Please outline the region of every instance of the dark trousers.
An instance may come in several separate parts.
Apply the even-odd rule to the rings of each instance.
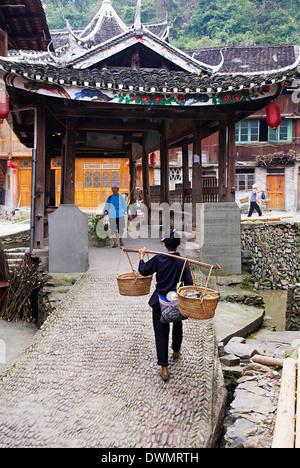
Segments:
[[[262,217],[262,212],[257,202],[250,202],[250,209],[248,215],[248,217],[251,217],[254,210],[256,210],[260,217],[261,215]]]
[[[169,341],[170,323],[160,323],[161,310],[159,305],[152,308],[153,312],[153,323],[156,345],[157,357],[158,361],[157,364],[161,366],[168,366],[168,349]],[[182,322],[173,323],[172,338],[172,348],[174,352],[178,352],[181,346],[183,335],[183,331]]]

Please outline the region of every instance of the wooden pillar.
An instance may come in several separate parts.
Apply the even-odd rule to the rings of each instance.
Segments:
[[[51,144],[49,140],[49,136],[47,136],[46,141],[46,153],[45,157],[46,159],[45,166],[46,170],[45,177],[45,209],[50,206],[50,182],[51,162]]]
[[[188,144],[188,140],[187,138],[183,140],[182,145],[182,155],[183,185],[183,195],[182,199],[183,205],[188,202],[188,198],[187,191],[189,187],[189,155]]]
[[[169,189],[169,158],[168,147],[165,132],[161,133],[160,144],[160,156],[161,178],[161,187],[160,202],[162,203],[164,202],[169,204],[170,200]]]
[[[129,202],[130,204],[134,204],[136,201],[136,166],[135,162],[132,157],[132,144],[131,146],[131,151],[128,152],[129,161],[130,181],[130,198]]]
[[[64,167],[62,172],[63,198],[62,204],[74,204],[75,200],[75,156],[76,134],[76,124],[74,120],[68,119],[67,121],[66,136],[64,154]]]
[[[51,147],[48,135],[46,138],[45,163],[45,197],[44,216],[45,220],[44,227],[44,237],[47,238],[49,237],[48,224],[48,211],[47,209],[50,205],[50,197],[51,175]]]
[[[132,54],[131,57],[131,69],[139,71],[140,69],[140,59],[139,50],[137,49],[135,49]]]
[[[60,187],[60,204],[63,204],[64,202],[64,183],[65,163],[65,159],[64,155],[65,151],[66,135],[66,132],[65,134],[62,138],[61,145],[61,168]]]
[[[234,114],[229,116],[228,123],[228,160],[227,183],[227,202],[235,202],[235,161],[236,157],[235,144],[235,118]]]
[[[227,156],[226,158],[227,150],[227,128],[226,121],[219,121],[219,147],[218,170],[218,180],[219,198],[219,202],[223,202],[226,201],[227,195]]]
[[[202,194],[202,168],[201,145],[201,132],[199,122],[194,122],[193,151],[193,158],[192,189],[192,199],[193,221],[193,227],[196,223],[196,210],[197,204],[202,203],[203,199]]]
[[[149,171],[149,165],[148,154],[146,151],[145,147],[145,143],[143,140],[143,156],[142,160],[143,180],[143,195],[144,205],[147,207],[148,211],[148,220],[150,220],[150,211],[151,207],[150,194]]]
[[[0,56],[7,57],[8,55],[8,36],[7,32],[0,29]]]
[[[44,105],[39,105],[37,108],[37,154],[36,177],[35,204],[35,215],[34,238],[34,249],[42,249],[44,246],[44,233],[45,199],[45,190],[46,156],[46,114]]]

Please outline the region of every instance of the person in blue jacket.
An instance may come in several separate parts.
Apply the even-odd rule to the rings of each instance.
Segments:
[[[118,248],[117,237],[119,233],[119,239],[120,247],[124,246],[123,237],[125,226],[125,221],[124,214],[128,212],[128,219],[131,220],[131,216],[129,213],[129,208],[123,196],[122,197],[119,193],[120,184],[116,182],[111,184],[112,195],[109,196],[106,201],[103,212],[103,217],[106,213],[109,216],[110,228],[113,239],[113,248]]]
[[[161,311],[158,294],[165,296],[171,291],[175,291],[183,269],[182,282],[186,285],[193,285],[193,280],[188,262],[184,268],[184,262],[167,256],[163,254],[158,254],[145,263],[143,260],[146,248],[139,250],[140,255],[139,272],[142,276],[148,276],[156,273],[156,288],[149,301],[149,304],[153,312],[153,324],[156,344],[157,358],[157,363],[161,368],[161,376],[164,381],[169,380],[168,361],[168,345],[169,341],[170,323],[160,323]],[[182,322],[173,322],[172,339],[173,359],[178,358],[183,338],[183,326]],[[168,252],[173,255],[180,256],[177,249],[180,244],[180,238],[174,229],[166,233],[162,241]]]

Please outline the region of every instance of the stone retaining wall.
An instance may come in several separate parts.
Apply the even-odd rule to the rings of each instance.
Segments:
[[[289,287],[287,299],[287,311],[286,315],[287,325],[287,329],[291,331],[300,331],[300,283],[297,284]]]
[[[271,223],[248,223],[242,224],[241,238],[242,250],[242,260],[243,268],[251,274],[256,289],[263,287],[275,289],[288,289],[289,285],[294,285],[300,281],[300,225],[296,223],[273,222]]]

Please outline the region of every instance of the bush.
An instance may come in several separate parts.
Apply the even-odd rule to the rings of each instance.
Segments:
[[[105,217],[101,219],[101,215],[94,215],[91,219],[89,223],[89,237],[93,244],[98,247],[103,247],[107,246],[111,244],[110,236],[109,223],[107,219],[107,217]],[[106,233],[107,231],[107,236],[104,236],[103,233]],[[102,235],[100,237],[99,235],[100,231]]]

